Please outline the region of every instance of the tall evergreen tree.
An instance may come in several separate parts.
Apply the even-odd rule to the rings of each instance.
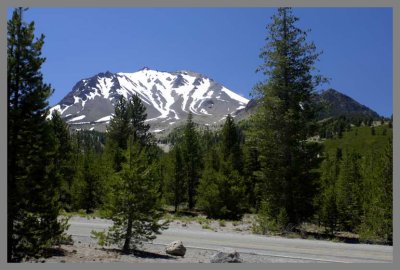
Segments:
[[[147,117],[146,109],[144,105],[136,93],[131,98],[128,103],[128,113],[131,127],[133,131],[134,141],[139,141],[142,146],[146,145],[150,138],[150,133],[148,133],[149,128],[150,128],[149,124],[144,124]]]
[[[260,184],[257,177],[256,172],[260,170],[260,164],[258,159],[259,153],[256,147],[252,146],[248,143],[244,145],[243,156],[244,164],[243,171],[244,179],[246,187],[246,192],[248,199],[249,206],[255,208],[253,209],[258,209],[260,205],[261,196],[260,191]]]
[[[189,209],[193,209],[195,205],[195,201],[196,191],[199,180],[201,169],[202,163],[199,143],[198,134],[195,127],[195,123],[193,121],[193,117],[191,111],[188,116],[187,122],[185,126],[184,133],[183,148],[182,148],[184,160],[184,168],[186,175],[186,179],[188,191],[188,205]]]
[[[246,208],[247,199],[245,185],[243,177],[235,167],[240,163],[235,163],[235,159],[234,152],[238,157],[240,149],[238,141],[234,137],[238,131],[232,120],[228,115],[222,134],[222,140],[220,144],[215,145],[206,152],[205,157],[205,165],[200,178],[199,185],[197,189],[196,203],[196,207],[206,212],[209,217],[218,218],[239,219]]]
[[[315,134],[317,110],[314,100],[315,87],[322,82],[322,77],[318,75],[313,75],[314,65],[319,56],[313,43],[306,43],[307,34],[295,25],[298,18],[293,15],[290,8],[279,8],[277,14],[272,16],[272,23],[267,26],[268,31],[267,44],[259,56],[264,60],[264,64],[259,68],[268,79],[267,83],[256,85],[255,92],[260,104],[259,109],[254,118],[255,125],[252,134],[256,139],[260,155],[261,170],[258,174],[263,185],[263,197],[270,208],[269,212],[272,218],[276,219],[280,213],[287,213],[287,218],[285,222],[296,225],[310,217],[313,212],[313,199],[316,194],[316,181],[319,175],[313,170],[319,166],[320,160],[318,156],[321,150],[321,146],[307,140],[309,136]]]
[[[122,169],[122,163],[125,162],[123,153],[127,148],[127,142],[130,135],[132,135],[135,142],[138,141],[142,147],[149,144],[152,138],[151,134],[148,131],[150,127],[145,121],[147,116],[145,107],[140,99],[137,95],[133,95],[128,101],[121,95],[116,104],[114,116],[111,120],[108,128],[107,129],[107,140],[106,151],[109,157],[113,161],[115,171],[118,171]]]
[[[159,162],[156,162],[159,154],[158,148],[154,145],[154,141],[148,131],[150,126],[145,124],[146,116],[145,108],[138,96],[135,95],[128,101],[121,97],[115,109],[115,115],[110,124],[106,146],[107,151],[113,156],[113,147],[118,149],[118,159],[113,159],[115,172],[112,177],[108,199],[106,206],[108,217],[114,221],[114,225],[110,229],[107,236],[108,242],[120,245],[123,251],[127,252],[134,249],[144,241],[153,240],[160,229],[166,228],[165,223],[161,224],[159,223],[162,213],[158,210],[160,207],[161,191],[159,179]]]
[[[225,121],[224,125],[222,129],[222,151],[224,160],[229,160],[231,163],[234,169],[241,173],[242,173],[243,169],[243,160],[241,148],[240,133],[239,129],[234,122],[233,117],[229,114],[228,114]]]
[[[88,214],[93,212],[97,207],[101,205],[103,199],[104,183],[103,178],[102,163],[101,156],[96,154],[93,149],[89,149],[84,153],[80,171],[81,182],[82,184],[80,189],[81,195],[80,197],[81,201],[81,206]]]
[[[361,156],[358,153],[346,151],[341,164],[340,169],[337,186],[337,206],[340,225],[342,229],[350,231],[355,231],[358,226],[360,225],[362,212],[362,198],[361,194],[362,188],[362,179],[360,163]]]
[[[54,152],[55,156],[54,157],[55,168],[59,174],[59,177],[61,177],[60,198],[60,202],[62,203],[62,207],[66,210],[70,210],[72,202],[71,191],[73,181],[75,173],[75,161],[73,157],[73,145],[68,126],[62,119],[60,114],[57,110],[52,112],[50,124],[55,136],[56,148]]]
[[[24,8],[16,8],[7,24],[8,33],[7,38],[7,81],[8,103],[8,205],[7,258],[8,262],[19,261],[27,257],[37,257],[43,255],[43,252],[62,236],[64,226],[57,218],[60,210],[59,195],[60,183],[54,155],[55,147],[55,137],[51,127],[46,118],[48,114],[48,104],[47,100],[53,91],[50,85],[45,84],[40,69],[46,58],[41,57],[41,52],[44,42],[44,34],[35,39],[34,34],[35,27],[33,22],[28,24],[23,21]]]
[[[240,218],[244,211],[247,200],[245,192],[245,186],[242,175],[243,167],[241,144],[239,129],[235,124],[233,118],[228,114],[221,133],[222,137],[219,145],[216,145],[206,153],[206,163],[204,171],[200,180],[197,199],[197,207],[206,211],[209,216],[214,217],[236,219]],[[218,156],[217,151],[222,153]]]
[[[170,200],[174,206],[174,211],[177,212],[180,204],[184,202],[186,197],[186,191],[187,189],[185,181],[185,173],[183,169],[183,164],[184,164],[182,155],[182,151],[179,145],[176,145],[170,153],[171,159],[170,170],[171,172],[169,176],[166,184],[170,199]]]
[[[114,115],[110,121],[109,128],[108,126],[107,132],[108,136],[111,140],[115,141],[118,147],[123,149],[127,149],[127,143],[129,135],[131,131],[130,126],[129,112],[128,103],[126,99],[121,95],[118,100],[114,108]]]
[[[113,118],[110,121],[110,123],[107,129],[107,138],[106,151],[113,165],[115,171],[120,171],[122,168],[122,162],[125,162],[123,153],[127,148],[127,143],[129,135],[132,131],[130,121],[130,112],[129,108],[128,103],[125,98],[121,95],[117,102],[115,106]]]

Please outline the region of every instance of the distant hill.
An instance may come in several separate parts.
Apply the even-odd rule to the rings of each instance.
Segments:
[[[371,118],[374,120],[378,120],[382,117],[376,112],[366,106],[361,104],[352,98],[334,89],[329,89],[324,91],[323,91],[317,95],[317,101],[321,107],[321,110],[318,117],[319,120],[344,116],[351,118],[366,119]],[[246,107],[237,111],[235,115],[237,120],[245,119],[251,115],[256,109],[258,105],[257,100],[253,99],[247,103]]]
[[[330,117],[335,117],[343,115],[348,116],[358,116],[371,117],[375,120],[381,119],[380,118],[379,114],[374,111],[366,106],[361,104],[350,97],[336,90],[332,89],[327,90],[323,91],[319,94],[319,103],[323,106],[323,110],[320,113],[319,118],[322,119]]]

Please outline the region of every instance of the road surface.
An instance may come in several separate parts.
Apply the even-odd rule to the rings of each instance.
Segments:
[[[297,260],[307,262],[330,262],[353,263],[375,263],[384,262],[391,263],[393,259],[393,250],[392,246],[371,245],[363,244],[352,244],[340,243],[318,240],[292,239],[277,237],[271,237],[249,234],[244,234],[233,232],[215,232],[208,230],[196,228],[174,226],[170,226],[170,228],[162,232],[152,243],[159,245],[165,245],[175,240],[181,240],[187,248],[213,250],[219,250],[225,248],[232,248],[236,250],[240,253],[274,257],[289,261]],[[70,226],[68,232],[72,236],[90,239],[89,237],[92,230],[102,231],[112,225],[112,221],[101,219],[90,219],[73,217],[69,222]]]

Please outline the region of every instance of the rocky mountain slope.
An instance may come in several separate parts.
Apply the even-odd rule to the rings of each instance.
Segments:
[[[147,121],[151,127],[151,131],[155,133],[165,133],[186,120],[188,113],[192,112],[195,121],[200,124],[209,125],[217,125],[224,120],[228,113],[233,114],[247,105],[248,100],[225,87],[212,79],[195,72],[187,71],[165,72],[145,68],[133,73],[117,73],[105,72],[79,81],[67,95],[50,110],[58,110],[65,121],[74,129],[85,129],[101,131],[105,131],[114,111],[114,105],[120,94],[127,98],[137,93],[146,107],[147,115]]]
[[[319,96],[319,102],[322,104],[323,108],[319,116],[321,119],[329,117],[333,117],[343,115],[357,115],[369,117],[376,119],[380,118],[379,114],[374,111],[366,106],[361,104],[352,98],[336,90],[332,89],[330,89],[321,92]]]

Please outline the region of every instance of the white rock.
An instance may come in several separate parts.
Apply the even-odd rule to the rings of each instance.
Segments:
[[[178,240],[174,241],[167,245],[166,249],[166,253],[171,255],[180,256],[184,256],[186,252],[186,249],[183,244],[182,241]]]

